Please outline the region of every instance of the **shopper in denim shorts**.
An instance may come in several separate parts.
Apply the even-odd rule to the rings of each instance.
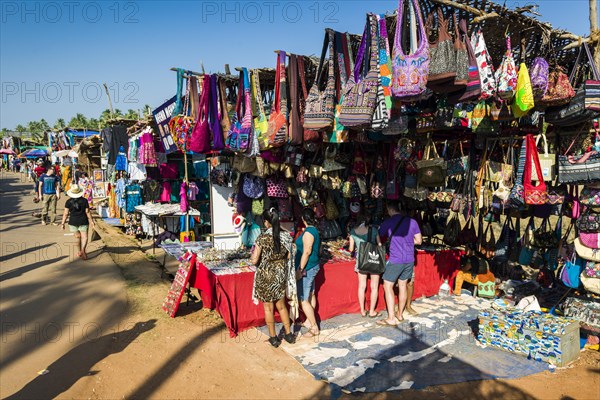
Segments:
[[[390,244],[390,256],[383,275],[385,296],[388,315],[387,319],[379,321],[378,324],[394,326],[402,322],[407,298],[407,282],[413,277],[415,261],[415,245],[422,244],[422,236],[417,222],[413,219],[400,212],[398,205],[395,203],[388,203],[387,207],[389,218],[382,223],[380,227],[379,233],[381,237],[386,237]],[[399,289],[398,314],[394,312],[395,301],[394,286],[398,282]]]

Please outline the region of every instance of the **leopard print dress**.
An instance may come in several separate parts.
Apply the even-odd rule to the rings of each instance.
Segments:
[[[287,274],[287,262],[288,252],[282,244],[280,253],[275,253],[273,237],[271,234],[261,234],[256,240],[256,245],[261,246],[261,253],[259,265],[257,267],[255,281],[255,295],[258,300],[262,302],[272,302],[277,301],[285,297]]]

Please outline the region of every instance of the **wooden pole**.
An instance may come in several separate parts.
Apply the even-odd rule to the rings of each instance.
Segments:
[[[590,37],[595,38],[595,42],[591,43],[595,46],[594,61],[597,67],[600,67],[600,37],[598,15],[597,0],[590,0],[590,28],[591,32]]]

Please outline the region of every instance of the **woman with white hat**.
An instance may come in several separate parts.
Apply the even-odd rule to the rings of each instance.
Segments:
[[[94,224],[87,199],[83,198],[84,193],[84,189],[78,185],[71,185],[70,189],[66,192],[69,198],[66,203],[61,225],[62,229],[65,230],[65,223],[69,216],[69,228],[70,232],[74,233],[78,243],[78,251],[77,256],[85,260],[88,258],[85,250],[88,240],[88,233],[89,227],[94,228]]]

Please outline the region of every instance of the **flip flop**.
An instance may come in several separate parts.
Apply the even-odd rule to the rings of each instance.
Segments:
[[[409,314],[414,316],[419,314],[418,313],[418,312],[414,310],[410,309],[412,310],[406,310]]]
[[[320,332],[316,333],[310,329],[308,329],[310,330],[306,333],[302,335],[303,337],[308,338],[312,338],[318,336],[319,336]]]
[[[377,325],[384,326],[393,327],[397,327],[397,324],[393,324],[388,322],[388,321],[384,319],[385,320],[380,320],[376,322]]]
[[[374,315],[370,315],[369,313],[368,317],[371,318],[376,318],[381,316],[381,314],[382,313],[378,312]]]

